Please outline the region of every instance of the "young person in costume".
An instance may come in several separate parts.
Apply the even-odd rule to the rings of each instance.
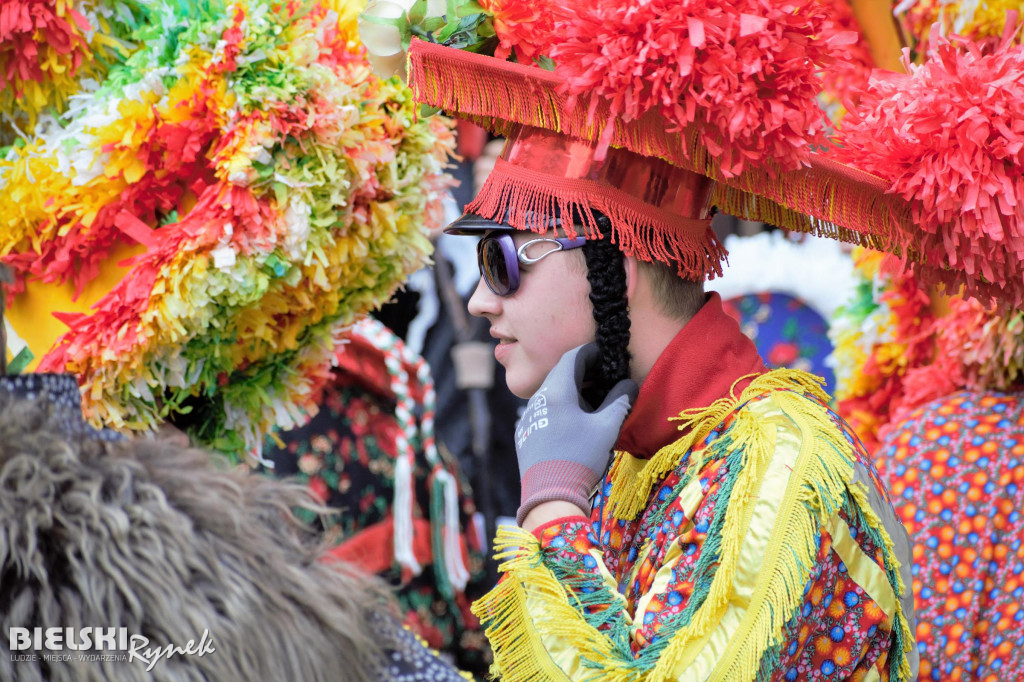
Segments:
[[[966,236],[971,219],[930,211],[929,196],[899,196],[901,165],[875,176],[840,162],[849,157],[868,165],[877,149],[850,145],[827,156],[808,147],[820,123],[815,72],[848,37],[831,29],[820,5],[619,3],[599,2],[578,6],[487,3],[501,52],[515,51],[519,64],[414,41],[409,60],[410,83],[420,101],[485,125],[507,138],[505,150],[482,192],[452,229],[480,234],[481,280],[470,309],[490,319],[511,390],[532,397],[516,434],[523,493],[519,528],[499,535],[504,577],[475,607],[488,629],[502,679],[687,679],[914,679],[916,666],[907,538],[859,442],[809,375],[793,370],[768,371],[714,294],[703,295],[700,281],[717,272],[722,251],[707,228],[708,206],[791,229],[817,232],[914,255],[921,275],[966,285],[973,294],[1021,299],[1020,263],[999,259],[982,279],[966,262],[1003,235]],[[942,237],[961,234],[962,253],[942,251]]]
[[[699,282],[683,280],[670,267],[619,254],[609,242],[595,241],[580,249],[599,254],[547,252],[529,270],[520,266],[518,290],[501,297],[502,279],[482,258],[486,281],[470,302],[470,311],[490,319],[511,390],[532,397],[515,435],[524,495],[517,519],[526,531],[499,536],[507,578],[475,607],[485,621],[503,677],[526,680],[534,668],[550,675],[550,665],[570,680],[645,672],[649,679],[752,679],[758,675],[795,679],[816,671],[845,678],[885,672],[900,680],[912,675],[911,603],[902,600],[898,566],[910,562],[905,539],[866,457],[839,419],[826,408],[827,398],[810,375],[788,370],[769,371],[714,292],[705,296]],[[538,235],[493,224],[481,244],[507,239],[528,258],[536,255]],[[542,634],[530,642],[522,617]],[[607,383],[591,397],[592,381]]]

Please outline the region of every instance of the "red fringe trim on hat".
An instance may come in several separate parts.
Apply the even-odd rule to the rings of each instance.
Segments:
[[[544,232],[548,227],[536,218],[554,215],[574,215],[582,224],[565,223],[562,228],[570,238],[577,236],[576,227],[581,227],[586,238],[593,239],[604,236],[598,226],[594,211],[602,212],[611,221],[611,239],[626,254],[648,262],[658,261],[675,266],[680,277],[698,281],[710,276],[722,274],[721,262],[727,254],[710,227],[710,220],[689,219],[655,208],[609,185],[585,179],[568,179],[530,170],[499,159],[476,199],[466,206],[466,211],[525,230]]]
[[[502,136],[519,125],[539,127],[590,141],[602,141],[647,156],[653,156],[716,180],[715,203],[721,211],[743,219],[768,222],[782,228],[815,234],[888,251],[906,258],[916,253],[901,235],[914,233],[908,205],[902,198],[887,194],[890,184],[878,177],[821,157],[812,158],[811,167],[783,172],[768,162],[734,177],[725,177],[715,158],[716,151],[698,143],[694,133],[670,133],[668,122],[652,110],[638,119],[626,122],[610,117],[606,103],[581,97],[573,104],[559,90],[560,81],[550,72],[485,56],[414,40],[409,53],[409,83],[417,100],[442,109],[454,116],[470,120]]]
[[[666,132],[671,125],[653,110],[633,121],[621,121],[612,116],[607,101],[581,96],[573,99],[559,91],[561,81],[552,73],[536,67],[501,61],[487,56],[414,40],[409,53],[409,82],[416,100],[442,109],[456,117],[471,120],[499,135],[505,136],[518,125],[536,127],[595,142],[602,140],[645,156],[655,156],[681,167],[696,170],[690,160],[692,147],[681,134]]]

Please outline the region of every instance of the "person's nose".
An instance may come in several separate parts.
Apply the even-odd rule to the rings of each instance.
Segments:
[[[492,292],[481,277],[475,290],[468,303],[468,310],[470,314],[479,317],[488,317],[500,315],[502,305],[501,298]]]

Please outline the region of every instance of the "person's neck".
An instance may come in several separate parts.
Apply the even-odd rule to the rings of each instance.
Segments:
[[[667,316],[654,309],[641,309],[630,310],[630,338],[629,349],[631,357],[630,364],[630,378],[641,386],[658,358],[691,318],[676,318]]]

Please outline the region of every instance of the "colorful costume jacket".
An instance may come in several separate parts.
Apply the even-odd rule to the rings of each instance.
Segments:
[[[495,671],[505,680],[612,680],[911,679],[916,673],[909,580],[909,543],[855,436],[826,405],[827,398],[810,375],[794,370],[765,371],[755,349],[723,311],[717,293],[708,302],[671,343],[651,371],[622,430],[611,469],[596,496],[591,517],[566,517],[536,529],[536,536],[516,528],[499,533],[503,580],[473,608],[486,624],[495,655]]]

